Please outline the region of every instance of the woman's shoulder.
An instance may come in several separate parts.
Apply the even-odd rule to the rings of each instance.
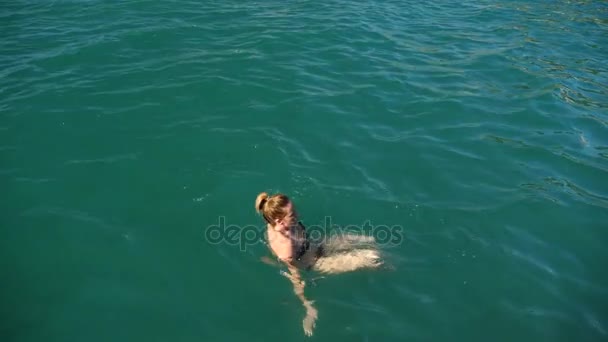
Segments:
[[[284,239],[279,234],[275,232],[269,231],[268,234],[268,244],[273,253],[280,259],[284,261],[292,256],[292,250],[291,241]]]

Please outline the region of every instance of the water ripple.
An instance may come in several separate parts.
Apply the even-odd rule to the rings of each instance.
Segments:
[[[123,154],[110,156],[101,158],[91,159],[72,159],[65,162],[66,165],[75,164],[92,164],[99,163],[110,164],[126,160],[137,160],[139,154],[135,153],[131,153],[127,154]]]

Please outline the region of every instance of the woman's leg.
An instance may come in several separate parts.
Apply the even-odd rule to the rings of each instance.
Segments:
[[[335,253],[337,252],[346,251],[363,248],[364,249],[376,249],[376,244],[375,240],[373,236],[361,235],[353,233],[341,233],[339,234],[335,234],[326,238],[323,244],[324,251],[329,254]]]
[[[322,256],[315,262],[313,269],[321,273],[332,274],[348,272],[360,269],[370,269],[377,268],[382,265],[381,257],[377,250],[369,249],[357,249],[344,252],[330,254]]]

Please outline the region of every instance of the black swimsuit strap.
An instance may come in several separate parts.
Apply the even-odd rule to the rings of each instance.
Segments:
[[[299,260],[310,248],[310,241],[309,241],[305,226],[300,222],[302,221],[298,221],[299,226],[304,230],[305,236],[305,242],[301,245],[296,254],[295,258]]]

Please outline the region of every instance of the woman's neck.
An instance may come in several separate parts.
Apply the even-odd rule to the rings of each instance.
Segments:
[[[270,233],[277,233],[287,237],[289,236],[289,230],[281,229],[274,226],[271,226],[269,223],[267,226],[267,231]]]

